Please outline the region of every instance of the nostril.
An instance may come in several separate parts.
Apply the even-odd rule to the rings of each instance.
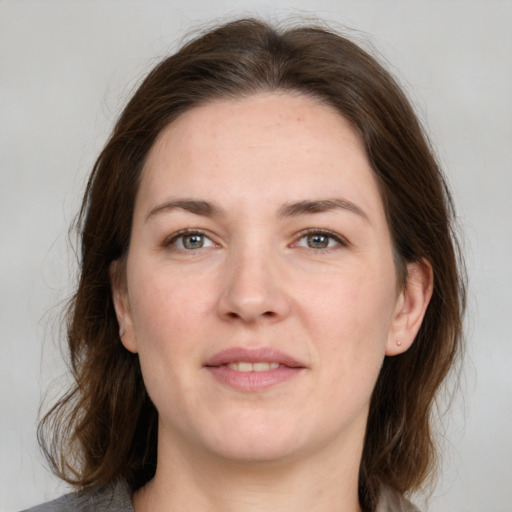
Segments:
[[[244,316],[243,314],[240,314],[234,311],[230,311],[226,313],[226,317],[233,320],[238,319],[249,319],[249,316],[245,317]],[[260,318],[262,317],[272,319],[278,316],[276,312],[272,311],[269,310],[262,313],[261,312]],[[258,315],[255,315],[253,319],[256,319]]]
[[[217,312],[224,320],[235,321],[241,321],[251,323],[261,321],[274,322],[286,316],[288,312],[288,302],[282,294],[266,288],[271,288],[270,286],[260,290],[242,286],[238,282],[236,286],[228,287],[220,296],[216,304]]]

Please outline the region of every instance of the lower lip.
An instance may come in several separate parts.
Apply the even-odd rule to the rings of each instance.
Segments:
[[[285,366],[281,366],[277,368],[266,371],[258,371],[242,372],[234,370],[225,365],[220,366],[206,367],[213,376],[220,382],[240,391],[252,392],[264,390],[294,378],[302,372],[305,368],[294,368]]]

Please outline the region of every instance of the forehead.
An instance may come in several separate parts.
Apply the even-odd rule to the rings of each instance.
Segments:
[[[143,173],[140,194],[142,200],[154,202],[167,200],[169,195],[179,197],[195,195],[233,200],[237,198],[249,204],[253,201],[262,200],[280,202],[300,200],[316,196],[324,198],[334,193],[348,195],[367,209],[380,209],[380,197],[375,179],[358,135],[348,122],[334,109],[304,95],[284,93],[261,93],[244,99],[215,101],[196,107],[183,114],[161,132],[149,154]]]
[[[217,149],[222,142],[247,142],[253,139],[253,147],[262,146],[268,148],[283,142],[282,151],[286,151],[285,143],[292,140],[305,139],[307,148],[313,148],[315,144],[323,143],[327,144],[335,134],[337,145],[344,146],[345,150],[351,149],[364,153],[360,138],[349,122],[332,107],[315,98],[298,93],[276,92],[267,92],[237,99],[229,99],[217,100],[196,106],[182,114],[160,133],[149,155],[149,161],[169,144],[169,138],[181,144],[183,149],[210,150],[214,144]]]

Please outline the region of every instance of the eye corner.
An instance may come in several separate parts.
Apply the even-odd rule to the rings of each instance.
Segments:
[[[202,249],[207,249],[213,247],[221,247],[214,239],[212,235],[201,229],[192,229],[188,228],[177,231],[164,239],[161,245],[165,248],[183,253],[191,253],[196,252]]]
[[[300,232],[292,244],[292,247],[301,247],[314,252],[319,253],[348,247],[350,244],[347,239],[338,233],[330,230],[315,228],[310,228]]]

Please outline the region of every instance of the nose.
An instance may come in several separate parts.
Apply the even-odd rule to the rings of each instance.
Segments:
[[[278,257],[269,253],[269,251],[246,250],[241,254],[234,255],[226,261],[226,271],[223,275],[222,291],[218,301],[218,313],[224,319],[235,319],[248,324],[252,324],[264,322],[276,322],[286,317],[290,310],[290,302],[285,292],[286,284],[285,274],[279,269],[276,261]]]

